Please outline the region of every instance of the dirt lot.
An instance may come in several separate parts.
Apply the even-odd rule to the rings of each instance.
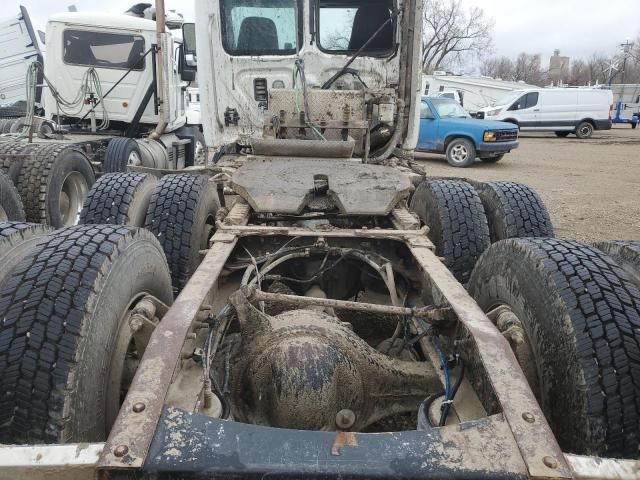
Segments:
[[[484,164],[478,161],[474,166],[466,169],[457,169],[449,166],[442,156],[421,154],[417,156],[430,175],[460,177],[465,177],[477,180],[508,180],[529,184],[540,194],[550,212],[558,237],[589,241],[611,239],[640,239],[640,128],[633,130],[628,126],[619,126],[609,131],[596,132],[590,140],[580,140],[573,136],[564,139],[558,138],[552,133],[537,134],[523,133],[520,138],[520,147],[495,164]]]

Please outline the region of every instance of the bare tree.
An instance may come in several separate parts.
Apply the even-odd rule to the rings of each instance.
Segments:
[[[479,56],[489,52],[492,46],[492,34],[494,22],[486,17],[482,9],[474,6],[466,9],[462,6],[461,0],[425,0],[424,6],[423,31],[423,54],[422,63],[424,72],[429,73],[441,69],[445,65],[460,63],[468,56]]]
[[[576,60],[572,61],[569,67],[565,81],[568,85],[577,86],[583,86],[588,84],[591,80],[589,74],[589,69],[587,63],[581,59]]]
[[[541,63],[541,58],[540,54],[528,54],[523,52],[519,54],[514,63],[514,72],[512,80],[517,81],[523,81],[530,84],[542,86],[547,82],[547,72],[542,70]]]
[[[589,57],[586,64],[588,72],[588,80],[591,84],[602,83],[607,83],[609,75],[607,71],[610,65],[612,60],[596,52]]]
[[[484,59],[480,66],[480,74],[503,80],[513,80],[514,74],[514,64],[512,60],[504,55],[500,57],[493,57]]]

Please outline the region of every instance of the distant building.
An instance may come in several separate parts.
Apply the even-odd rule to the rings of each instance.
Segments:
[[[569,70],[570,57],[560,55],[560,50],[556,49],[553,56],[550,57],[549,66],[549,74],[550,78],[554,83],[558,83],[560,81],[565,77]]]

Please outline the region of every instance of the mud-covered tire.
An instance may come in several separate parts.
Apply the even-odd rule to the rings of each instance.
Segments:
[[[538,239],[510,239],[493,244],[478,261],[468,285],[469,292],[485,313],[500,305],[508,305],[520,320],[533,353],[539,388],[534,392],[563,450],[573,453],[611,457],[637,457],[640,437],[640,290],[627,279],[624,272],[612,259],[596,248],[572,241]]]
[[[459,281],[465,283],[468,279],[475,264],[480,256],[490,244],[489,231],[481,200],[474,188],[467,182],[460,180],[438,179],[427,179],[419,185],[411,200],[411,208],[429,228],[428,236],[435,246],[437,255],[444,258],[444,263]]]
[[[121,394],[108,388],[109,367],[114,341],[124,314],[135,299],[147,292],[170,305],[172,298],[169,272],[160,246],[150,233],[142,229],[120,226],[92,225],[71,227],[56,231],[41,241],[35,252],[23,259],[0,288],[0,318],[5,319],[0,326],[0,417],[0,443],[40,443],[105,441],[107,433],[105,414],[106,403],[112,396]]]
[[[93,168],[84,153],[67,145],[55,144],[45,144],[31,157],[24,160],[18,179],[17,186],[25,207],[27,221],[46,224],[59,228],[72,225],[76,223],[88,192],[95,181]]]
[[[141,173],[108,173],[98,179],[89,192],[80,216],[79,224],[103,224],[126,225],[144,227],[146,215],[153,191],[158,181],[155,176]]]
[[[13,221],[24,221],[26,216],[22,202],[15,186],[9,177],[0,171],[0,222]]]
[[[166,175],[155,187],[147,213],[145,227],[157,237],[164,250],[172,275],[174,294],[179,293],[202,260],[201,250],[208,248],[208,241],[215,229],[215,216],[219,205],[215,186],[207,177],[200,175]]]
[[[609,241],[596,243],[596,247],[603,251],[612,258],[620,266],[625,270],[628,275],[630,280],[640,289],[640,241]]]
[[[532,188],[526,185],[507,181],[498,181],[473,184],[481,199],[488,222],[492,242],[512,238],[539,237],[554,237],[554,232],[550,216],[541,198]]]
[[[32,224],[21,222],[1,222],[0,227],[0,289],[4,279],[8,277],[18,263],[34,249],[38,241],[47,235],[50,230],[48,227],[38,224]]]
[[[137,163],[135,157],[139,160],[142,158],[138,143],[134,139],[126,137],[117,137],[109,141],[105,154],[103,165],[103,172],[108,173],[127,172],[127,168],[130,162]]]

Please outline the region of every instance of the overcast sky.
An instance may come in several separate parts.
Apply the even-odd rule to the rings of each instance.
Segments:
[[[489,17],[495,19],[494,42],[494,54],[514,56],[523,51],[542,54],[544,58],[550,56],[555,48],[559,48],[563,54],[573,58],[586,57],[595,51],[607,54],[614,54],[618,45],[624,42],[626,37],[634,39],[640,35],[640,0],[463,0],[464,4],[481,6]],[[4,14],[8,16],[13,9],[17,14],[19,4],[26,6],[36,27],[44,30],[48,15],[64,10],[73,3],[79,11],[108,11],[112,13],[124,11],[137,1],[130,0],[2,0]],[[193,0],[166,0],[166,9],[177,9],[189,20],[193,20],[194,12]]]

